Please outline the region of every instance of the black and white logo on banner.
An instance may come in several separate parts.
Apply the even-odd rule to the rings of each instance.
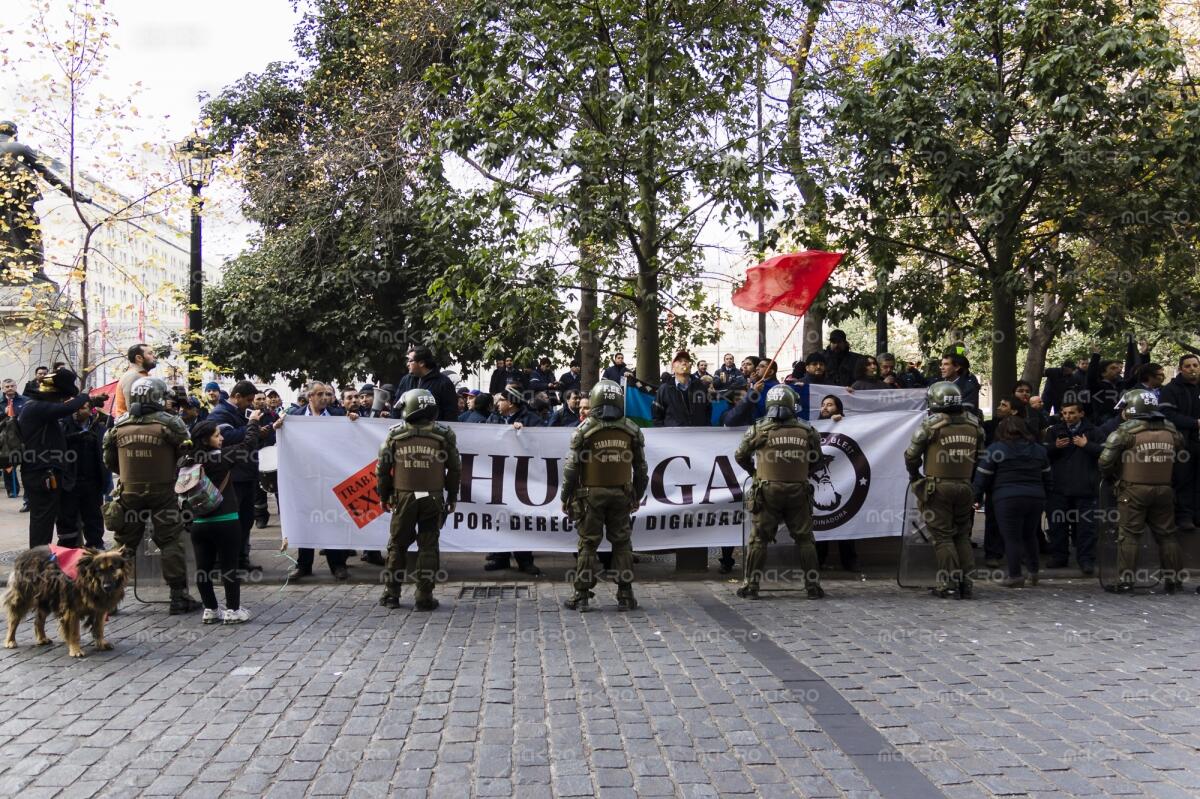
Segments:
[[[871,476],[870,462],[854,438],[838,433],[824,432],[820,434],[822,446],[822,457],[815,463],[810,475],[813,486],[813,526],[816,531],[830,530],[844,524],[859,512],[869,492]]]

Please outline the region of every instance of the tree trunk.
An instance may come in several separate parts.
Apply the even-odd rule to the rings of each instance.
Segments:
[[[876,274],[878,301],[876,311],[876,329],[875,354],[878,355],[889,351],[888,320],[888,270],[885,264],[877,264]]]
[[[1022,379],[1032,383],[1037,389],[1045,372],[1047,353],[1061,329],[1061,325],[1066,313],[1066,302],[1049,294],[1043,294],[1040,315],[1035,313],[1036,305],[1031,295],[1027,308],[1027,320],[1029,336],[1029,345],[1022,375]]]
[[[577,316],[579,346],[578,351],[581,370],[581,390],[587,394],[598,380],[601,368],[601,345],[595,325],[598,302],[596,289],[598,272],[600,268],[600,251],[593,239],[592,218],[595,211],[594,199],[590,189],[599,183],[592,164],[582,164],[580,180],[582,186],[580,214],[581,224],[580,239],[577,243],[579,254],[580,307]],[[609,73],[608,68],[599,68],[594,76],[590,96],[584,99],[585,105],[589,100],[594,103],[593,114],[581,113],[581,127],[596,128],[595,120],[604,106],[604,96],[608,89]]]
[[[1004,278],[1008,271],[997,270],[991,281],[993,334],[992,361],[992,408],[994,413],[1000,397],[1010,392],[1016,382],[1017,336],[1015,299],[1011,287],[1006,284]]]
[[[655,113],[657,70],[658,11],[654,0],[645,0],[647,31],[643,54],[644,97],[641,122],[643,133],[642,161],[638,176],[639,200],[639,227],[638,234],[639,272],[636,284],[636,376],[651,385],[657,385],[660,365],[658,230],[656,140],[653,132]]]
[[[805,315],[802,326],[803,330],[802,355],[806,358],[809,354],[821,350],[824,338],[823,329],[825,313],[823,308],[814,303]]]

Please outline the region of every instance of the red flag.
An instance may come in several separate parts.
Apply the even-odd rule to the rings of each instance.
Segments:
[[[95,396],[101,394],[106,394],[108,398],[103,410],[110,415],[112,414],[117,391],[118,391],[119,381],[115,381],[90,390],[88,395]]]
[[[745,310],[762,313],[774,311],[800,316],[806,312],[844,254],[814,250],[778,255],[748,269],[745,284],[733,293],[732,300],[736,306]]]

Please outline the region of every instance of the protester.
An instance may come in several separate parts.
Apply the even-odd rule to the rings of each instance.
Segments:
[[[672,361],[672,379],[659,386],[653,406],[653,419],[655,427],[701,427],[710,425],[712,412],[707,387],[702,381],[694,377],[691,372],[692,361],[687,352],[682,350],[676,353]]]
[[[101,510],[106,487],[111,484],[111,474],[104,465],[102,445],[106,427],[96,405],[107,401],[107,396],[99,394],[61,423],[68,454],[64,471],[64,482],[58,522],[60,536],[67,530],[81,530],[83,545],[100,550],[104,549],[104,523]],[[79,536],[71,534],[72,539],[79,540]]]
[[[221,493],[221,502],[215,509],[192,520],[191,535],[196,561],[196,585],[204,607],[201,623],[241,624],[249,620],[250,614],[240,603],[240,575],[238,567],[242,558],[242,526],[238,511],[243,502],[232,476],[238,465],[251,459],[259,445],[260,425],[264,410],[254,410],[249,415],[241,440],[234,444],[225,444],[222,430],[225,426],[210,419],[199,422],[192,432],[192,446],[185,458],[185,465],[200,465],[205,475]],[[213,583],[218,575],[224,588],[225,610],[220,614]]]
[[[582,383],[581,372],[581,366],[579,360],[571,360],[569,370],[561,375],[558,380],[558,392],[563,393],[573,390],[577,391],[581,390]]]
[[[1084,404],[1079,396],[1066,393],[1061,400],[1061,421],[1049,427],[1043,435],[1053,477],[1053,488],[1047,497],[1046,512],[1049,528],[1049,568],[1063,568],[1069,564],[1070,544],[1074,540],[1077,563],[1085,577],[1094,574],[1095,563],[1097,498],[1100,478],[1097,462],[1105,439],[1086,418]]]
[[[878,360],[874,356],[864,355],[859,358],[856,368],[855,379],[850,388],[854,390],[884,390],[892,388],[880,375]]]
[[[828,419],[835,422],[840,422],[844,417],[844,409],[842,401],[839,397],[832,395],[827,395],[822,398],[819,413],[819,419]]]
[[[29,399],[16,393],[16,380],[6,379],[0,385],[0,414],[15,420]],[[8,498],[19,498],[21,488],[18,465],[3,466],[5,490]],[[20,510],[27,511],[27,502]]]
[[[517,431],[527,427],[539,427],[544,425],[541,420],[525,406],[525,396],[522,384],[511,381],[495,399],[496,411],[489,417],[488,423],[509,425]],[[489,571],[510,569],[510,558],[515,559],[518,570],[531,576],[541,576],[542,572],[535,564],[533,553],[529,551],[493,552],[486,555],[484,570]]]
[[[464,413],[458,420],[459,422],[470,423],[487,423],[493,409],[493,399],[491,395],[483,393],[479,393],[472,398],[471,409]]]
[[[1014,415],[1023,418],[1035,440],[1041,440],[1043,433],[1050,423],[1048,416],[1041,408],[1041,398],[1035,394],[1034,387],[1030,382],[1019,379],[1013,388],[1011,398],[1014,402],[1013,407]]]
[[[740,374],[736,364],[735,358],[732,353],[726,353],[723,357],[723,364],[718,369],[714,376],[714,383],[719,390],[728,389],[735,383]]]
[[[1076,364],[1069,358],[1063,361],[1061,366],[1057,368],[1052,367],[1045,369],[1044,374],[1045,381],[1041,395],[1044,410],[1047,415],[1056,415],[1061,412],[1064,395],[1068,393],[1077,396],[1082,391],[1086,389],[1086,376],[1084,372],[1076,368]]]
[[[28,396],[33,393],[37,393],[39,389],[38,387],[43,379],[49,374],[50,370],[47,366],[39,366],[35,368],[34,377],[26,383],[22,391],[23,396]]]
[[[896,367],[897,363],[895,354],[889,353],[884,353],[878,356],[880,379],[887,384],[888,388],[897,389],[904,389],[925,388],[927,383],[920,371],[919,363],[909,362],[903,372],[897,372]]]
[[[130,365],[126,372],[119,378],[113,409],[113,414],[118,417],[127,412],[130,399],[130,390],[134,382],[141,377],[147,376],[157,366],[157,357],[150,347],[144,343],[138,343],[131,346],[126,354]]]
[[[489,381],[489,394],[494,394],[502,391],[509,375],[505,359],[506,358],[500,357],[495,358],[495,368],[491,374]]]
[[[617,352],[612,357],[613,364],[605,369],[602,374],[602,379],[605,379],[620,383],[624,378],[628,370],[625,364],[623,353]]]
[[[959,388],[962,394],[962,401],[964,410],[979,419],[983,416],[979,403],[980,384],[976,376],[970,372],[970,363],[966,356],[956,351],[942,357],[940,364],[941,380],[952,382]]]
[[[24,443],[21,470],[21,476],[29,506],[29,548],[51,544],[60,515],[67,461],[67,445],[60,422],[88,404],[88,393],[78,391],[75,373],[65,366],[41,379],[34,391],[27,394],[28,401],[18,417],[18,427]],[[58,546],[78,547],[80,543],[76,528],[65,529],[60,526],[58,530]]]
[[[744,427],[753,424],[756,404],[747,388],[742,384],[730,391],[730,407],[723,411],[720,418],[720,424],[724,427]]]
[[[400,411],[398,398],[411,389],[421,388],[430,391],[436,399],[439,409],[438,421],[448,422],[457,420],[457,395],[453,382],[443,374],[430,348],[419,345],[408,352],[408,365],[409,373],[402,378],[396,387],[396,402],[392,410],[394,416]]]
[[[231,481],[239,497],[238,515],[242,527],[243,553],[239,568],[252,573],[260,573],[262,567],[250,561],[250,535],[255,519],[256,488],[259,481],[256,447],[239,450],[231,472]],[[224,442],[229,446],[241,443],[246,435],[248,423],[247,414],[258,390],[252,382],[244,380],[235,384],[228,399],[221,399],[206,419],[218,425],[228,425],[230,430],[222,430]]]
[[[840,386],[849,387],[854,381],[858,363],[864,356],[851,351],[845,332],[839,329],[835,329],[830,334],[829,343],[824,352],[826,364],[826,376],[831,384]]]
[[[579,411],[581,392],[575,389],[566,391],[564,404],[554,411],[548,422],[548,427],[576,427],[580,424]]]
[[[1184,438],[1186,457],[1179,457],[1174,467],[1172,483],[1175,496],[1176,525],[1179,531],[1187,533],[1192,532],[1200,525],[1200,470],[1197,466],[1197,461],[1200,457],[1200,357],[1192,352],[1179,358],[1177,375],[1160,391],[1160,410]]]
[[[976,471],[974,487],[976,509],[980,508],[985,494],[991,495],[998,527],[1004,542],[1007,575],[1001,584],[1010,588],[1023,587],[1027,581],[1021,570],[1023,563],[1028,571],[1028,578],[1032,585],[1037,585],[1039,576],[1039,553],[1038,536],[1047,495],[1053,491],[1053,475],[1045,449],[1038,445],[1026,424],[1018,418],[1010,417],[1001,421],[996,430],[996,442],[991,445]]]

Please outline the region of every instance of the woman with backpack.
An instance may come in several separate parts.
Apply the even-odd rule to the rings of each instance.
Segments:
[[[256,410],[249,415],[244,440],[235,445],[223,446],[223,432],[217,424],[207,419],[197,422],[191,433],[192,451],[184,458],[184,467],[199,466],[207,479],[220,493],[220,501],[211,509],[197,512],[191,523],[191,534],[196,560],[196,584],[204,606],[202,624],[239,624],[250,620],[249,612],[240,604],[240,578],[237,570],[242,546],[242,534],[238,515],[239,499],[229,473],[235,464],[251,457],[257,448],[262,411]],[[218,573],[223,584],[226,608],[222,616],[212,582]],[[215,570],[219,561],[220,571]]]

